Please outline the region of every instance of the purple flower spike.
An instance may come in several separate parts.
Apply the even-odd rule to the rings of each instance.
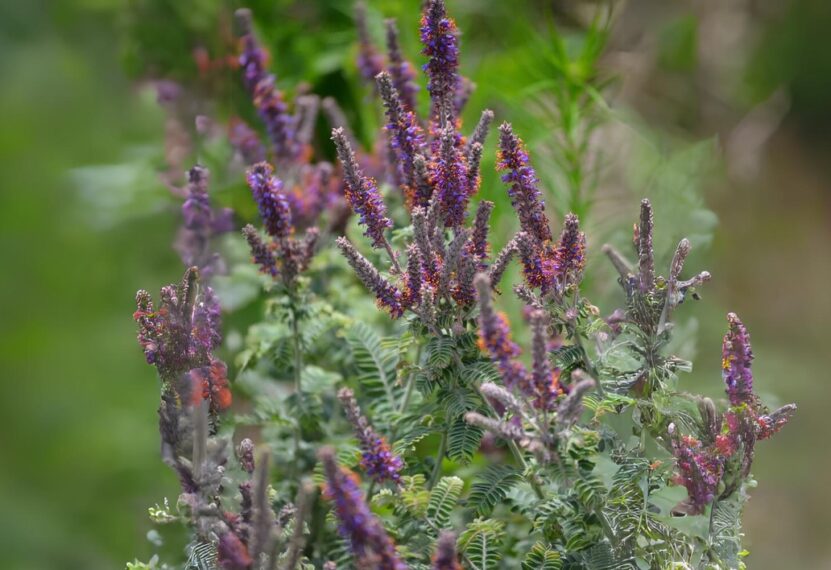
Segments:
[[[233,225],[233,213],[228,209],[215,209],[211,207],[208,191],[208,169],[197,165],[188,171],[188,182],[185,201],[182,207],[183,225],[179,232],[174,246],[185,265],[198,267],[203,278],[208,279],[214,274],[222,271],[223,265],[221,258],[211,247],[212,238],[231,229]]]
[[[367,23],[366,5],[362,2],[358,2],[355,7],[355,17],[359,40],[359,51],[357,59],[357,66],[364,81],[373,85],[376,75],[383,71],[384,63],[383,57],[378,53],[372,42]]]
[[[421,41],[423,45],[422,54],[430,58],[424,67],[428,77],[428,90],[431,100],[431,110],[433,118],[443,125],[447,121],[453,119],[457,89],[460,81],[458,74],[459,58],[457,30],[454,20],[448,16],[444,0],[431,0],[426,6],[421,21]]]
[[[267,58],[265,53],[254,36],[252,24],[252,12],[248,9],[240,9],[235,12],[235,15],[240,34],[242,46],[242,51],[239,61],[243,74],[244,85],[251,92],[253,92],[257,84],[266,76]]]
[[[270,75],[258,83],[253,92],[253,100],[264,123],[276,157],[280,159],[294,159],[297,154],[297,146],[294,141],[295,131],[295,124],[294,117],[290,114],[282,92],[276,86],[274,77]]]
[[[403,467],[403,462],[400,457],[392,453],[386,440],[375,432],[368,422],[367,418],[363,416],[354,395],[353,391],[347,388],[343,388],[337,393],[347,417],[353,428],[355,435],[359,442],[362,452],[361,466],[366,471],[367,475],[377,483],[389,481],[399,485],[401,481],[400,472]]]
[[[378,305],[388,310],[393,318],[398,318],[403,315],[404,309],[401,292],[384,278],[380,274],[376,268],[363,256],[353,246],[345,237],[341,237],[336,240],[337,245],[361,282],[371,291],[375,294]]]
[[[560,281],[563,286],[579,283],[585,263],[585,234],[579,230],[579,218],[570,212],[565,218],[564,227],[554,252],[554,269]]]
[[[239,119],[232,119],[229,128],[228,138],[231,144],[241,156],[245,164],[249,165],[264,161],[266,158],[266,153],[265,149],[261,143],[258,133],[251,128],[248,124]]]
[[[417,107],[416,95],[419,88],[415,80],[415,72],[413,66],[403,57],[399,43],[397,26],[394,19],[387,19],[386,23],[388,58],[388,68],[394,86],[400,97],[402,104],[407,111],[415,112]]]
[[[537,240],[526,232],[522,232],[517,235],[517,247],[523,267],[523,271],[526,282],[532,288],[540,288],[543,293],[547,292],[549,288],[554,270],[554,265],[553,261]]]
[[[756,398],[752,391],[753,381],[751,366],[753,355],[751,348],[749,333],[739,318],[735,313],[728,313],[729,328],[723,339],[722,376],[726,386],[726,391],[732,405],[751,404],[755,403]]]
[[[462,567],[458,560],[456,549],[456,537],[452,532],[444,531],[438,537],[436,552],[433,558],[432,570],[462,570]]]
[[[235,12],[241,34],[242,52],[240,56],[240,66],[243,73],[243,83],[251,95],[255,106],[266,127],[275,155],[279,159],[291,159],[297,156],[297,146],[295,140],[295,120],[289,113],[283,94],[276,86],[275,77],[266,71],[266,55],[253,34],[250,10],[241,9]]]
[[[324,496],[333,503],[335,513],[340,523],[339,532],[348,541],[358,566],[380,570],[407,570],[406,564],[399,559],[395,546],[380,522],[373,514],[367,505],[355,474],[337,465],[333,448],[323,448],[319,454],[326,479]]]
[[[505,386],[511,389],[518,388],[524,392],[528,391],[529,383],[528,371],[521,363],[515,360],[521,353],[519,346],[511,340],[510,327],[505,315],[494,311],[491,297],[490,282],[484,274],[478,274],[474,281],[478,294],[480,309],[479,323],[480,329],[478,344],[481,350],[488,353],[498,366]]]
[[[270,164],[263,162],[252,167],[247,174],[247,181],[258,207],[259,212],[268,233],[275,239],[283,239],[289,237],[292,231],[292,223],[290,206],[283,192],[283,186],[281,181],[273,175],[274,169]]]
[[[440,209],[446,227],[460,227],[464,222],[470,195],[467,183],[467,166],[456,144],[457,140],[456,133],[451,123],[447,123],[446,127],[441,133],[439,154],[433,165],[433,179],[440,203]]]
[[[225,365],[214,359],[211,352],[221,343],[220,322],[220,310],[217,299],[210,287],[197,291],[198,269],[190,267],[179,285],[169,285],[162,288],[158,307],[154,307],[151,297],[144,289],[136,294],[137,309],[133,316],[139,326],[138,339],[148,363],[156,366],[164,383],[171,383],[184,374],[198,368],[215,367],[220,368]]]
[[[360,217],[360,221],[366,228],[365,235],[372,240],[373,247],[380,248],[386,248],[385,230],[392,226],[392,222],[386,215],[386,208],[374,180],[363,175],[360,170],[354,153],[342,128],[335,128],[332,133],[332,139],[335,143],[340,161],[343,166],[346,198],[354,212]]]
[[[415,198],[415,175],[414,159],[424,143],[424,136],[413,112],[404,108],[391,78],[387,72],[382,72],[376,78],[380,94],[385,106],[387,116],[389,121],[385,127],[390,137],[390,142],[396,156],[396,166],[399,176],[405,188],[408,203],[412,206]]]
[[[182,207],[182,211],[185,227],[190,230],[201,230],[209,228],[211,224],[212,213],[209,201],[207,188],[208,180],[207,170],[200,166],[194,166],[188,173],[189,180],[187,192],[188,192],[187,198]]]
[[[520,138],[514,134],[510,123],[504,123],[499,127],[500,133],[498,161],[497,169],[505,172],[502,177],[503,182],[511,185],[508,192],[513,206],[518,214],[522,230],[542,244],[553,239],[545,211],[545,205],[542,199],[542,194],[537,186],[538,182],[534,169],[530,164],[529,157]]]
[[[718,486],[724,472],[724,465],[721,459],[704,448],[701,442],[691,436],[678,436],[674,423],[669,426],[673,449],[679,474],[678,481],[687,488],[688,493],[687,506],[691,514],[701,514],[704,510],[715,498]]]

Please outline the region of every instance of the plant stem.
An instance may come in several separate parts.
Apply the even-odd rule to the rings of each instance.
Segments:
[[[409,405],[415,384],[415,372],[411,371],[408,377],[405,393],[398,411],[399,419]],[[414,363],[416,367],[420,364],[422,349],[422,345],[418,344]],[[397,433],[400,421],[390,429],[390,442],[393,442]]]
[[[294,361],[293,370],[295,394],[298,400],[302,397],[301,374],[303,365],[302,358],[302,354],[299,331],[299,326],[297,310],[297,293],[294,289],[290,291],[291,307],[291,325],[293,341],[293,353]],[[296,423],[294,430],[294,452],[293,457],[292,470],[295,475],[299,472],[299,456],[301,433],[299,423]]]
[[[448,436],[448,432],[447,428],[442,433],[438,453],[437,451],[435,466],[428,485],[428,489],[432,489],[438,480],[441,470],[442,462],[446,451]]]

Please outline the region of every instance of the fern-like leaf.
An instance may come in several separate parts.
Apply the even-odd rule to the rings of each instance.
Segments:
[[[396,368],[399,356],[397,351],[384,346],[380,337],[365,322],[355,321],[347,330],[345,337],[350,348],[360,384],[368,397],[375,416],[379,418],[386,417],[397,409],[401,396],[402,389],[396,382]]]
[[[448,439],[447,456],[456,461],[462,463],[467,463],[480,446],[483,430],[466,422],[463,416],[459,415],[453,422],[448,432]]]
[[[469,506],[475,510],[479,516],[487,516],[497,504],[505,499],[509,490],[521,480],[521,473],[511,466],[503,465],[492,465],[484,471],[477,482],[473,484],[468,501]]]
[[[464,484],[463,480],[454,476],[441,478],[433,489],[430,495],[430,500],[427,509],[427,517],[431,524],[436,529],[445,529],[450,527],[450,519],[453,509],[456,505],[462,492]]]
[[[540,542],[536,542],[526,555],[522,562],[522,570],[560,570],[563,565],[563,561],[558,551]]]
[[[477,518],[469,524],[458,540],[458,548],[469,561],[473,570],[491,570],[497,568],[502,556],[499,549],[504,535],[504,523],[495,519],[485,519]]]

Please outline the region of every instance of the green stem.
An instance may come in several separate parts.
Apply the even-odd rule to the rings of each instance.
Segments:
[[[446,451],[448,436],[448,431],[446,428],[442,433],[438,452],[437,452],[435,465],[428,485],[428,489],[432,489],[438,480],[441,470],[443,459]]]
[[[406,390],[400,406],[398,410],[399,420],[390,430],[390,442],[394,441],[397,434],[400,421],[400,417],[408,407],[411,399],[415,383],[415,373],[413,370],[409,375]],[[420,363],[421,351],[422,348],[420,344],[417,350],[415,362],[416,366]]]
[[[291,325],[293,341],[293,353],[294,361],[293,370],[295,394],[299,401],[302,396],[302,390],[301,377],[303,362],[299,331],[299,321],[297,313],[297,300],[296,290],[290,291],[291,307]],[[294,430],[294,453],[292,469],[295,476],[299,471],[299,457],[301,434],[299,424],[296,424]]]

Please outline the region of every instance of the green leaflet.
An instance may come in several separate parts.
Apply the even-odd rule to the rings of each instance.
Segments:
[[[473,570],[491,570],[497,568],[502,556],[500,549],[504,533],[504,522],[494,519],[485,519],[477,518],[469,524],[458,540],[458,548],[470,562]]]
[[[456,461],[461,463],[465,463],[469,462],[475,452],[479,448],[484,431],[480,428],[467,423],[462,416],[458,416],[453,422],[448,432],[448,437],[447,456]]]
[[[430,493],[430,499],[426,514],[428,520],[432,528],[439,529],[445,529],[450,528],[450,520],[452,512],[458,501],[462,492],[464,484],[463,480],[454,476],[441,478]]]
[[[480,516],[487,516],[499,502],[505,499],[509,490],[521,480],[521,473],[513,467],[505,465],[492,465],[484,471],[473,485],[468,500],[468,506]]]
[[[561,570],[563,563],[560,553],[556,550],[540,542],[536,542],[526,555],[522,562],[522,570]]]

